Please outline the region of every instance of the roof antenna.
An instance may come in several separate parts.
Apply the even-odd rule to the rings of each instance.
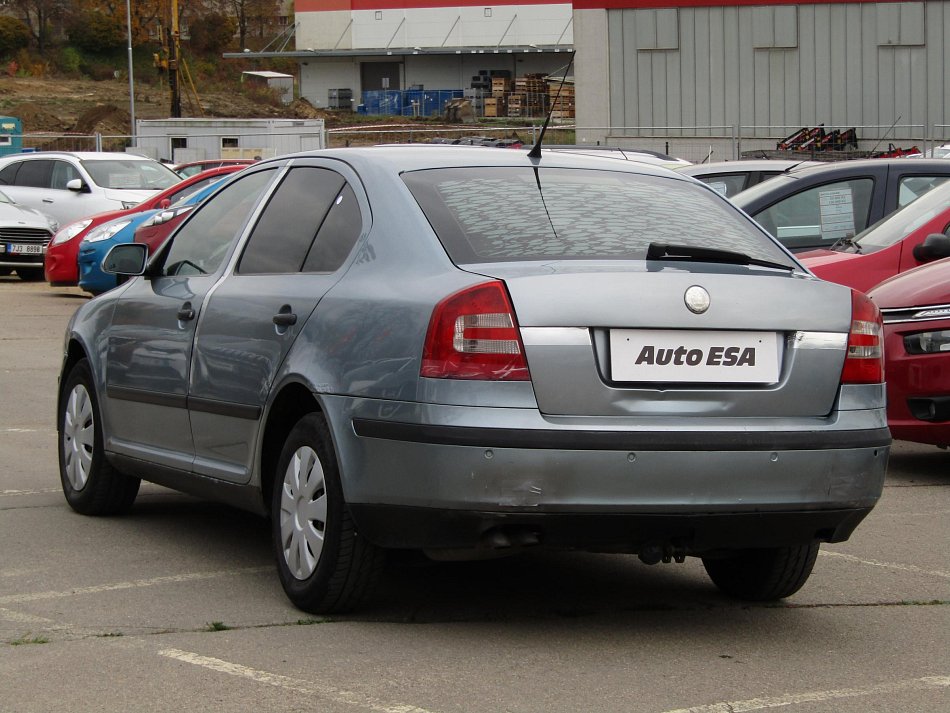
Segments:
[[[573,63],[575,52],[572,51],[570,60],[566,68],[554,100],[551,104],[551,106],[543,124],[537,141],[527,156],[533,159],[541,159],[541,147],[544,136],[552,116],[554,108],[557,104],[560,94]]]

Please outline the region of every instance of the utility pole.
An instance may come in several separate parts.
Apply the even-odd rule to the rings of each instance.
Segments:
[[[182,116],[181,103],[181,94],[179,65],[180,61],[180,42],[178,0],[169,0],[171,13],[169,50],[168,71],[169,84],[171,92],[170,118],[178,118]]]

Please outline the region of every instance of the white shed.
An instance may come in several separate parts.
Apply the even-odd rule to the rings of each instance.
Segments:
[[[292,75],[273,71],[243,71],[241,77],[241,81],[260,86],[276,90],[280,99],[283,104],[289,104],[293,102],[294,98],[294,76]]]
[[[137,120],[137,144],[129,150],[143,153],[157,159],[178,163],[197,160],[223,158],[266,158],[289,153],[326,148],[325,122],[321,119],[253,118],[242,119],[222,118],[170,118],[155,120]]]

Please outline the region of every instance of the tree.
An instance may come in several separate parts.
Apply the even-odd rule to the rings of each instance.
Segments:
[[[105,53],[121,49],[126,43],[126,30],[121,16],[109,15],[101,11],[85,9],[72,14],[67,25],[67,34],[71,43],[83,51],[91,53]]]
[[[241,50],[246,49],[248,36],[255,34],[262,37],[265,35],[265,28],[274,22],[278,14],[279,8],[279,0],[209,0],[208,4],[222,11],[233,18],[236,22]]]
[[[1,0],[0,6],[17,14],[28,29],[40,52],[43,53],[49,43],[54,23],[61,21],[64,16],[69,5],[68,0]]]
[[[28,46],[31,40],[31,34],[29,29],[21,20],[6,16],[0,16],[0,55],[5,57],[14,53],[18,50]]]
[[[236,24],[232,18],[217,12],[193,18],[189,21],[190,35],[190,47],[193,52],[201,54],[219,54],[230,44],[235,34]]]

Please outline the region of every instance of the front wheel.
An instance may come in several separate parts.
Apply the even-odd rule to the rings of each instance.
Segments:
[[[811,573],[819,551],[819,542],[799,546],[745,550],[720,558],[703,558],[704,567],[715,585],[725,593],[748,601],[775,601],[792,595],[804,585]]]
[[[285,443],[278,464],[271,503],[272,521],[272,538],[280,580],[289,599],[300,609],[316,614],[346,611],[355,607],[378,577],[383,561],[383,552],[357,534],[344,500],[339,469],[328,428],[321,414],[312,413],[302,418],[292,430]]]
[[[101,418],[91,370],[87,360],[83,359],[75,364],[66,377],[60,399],[58,424],[60,473],[63,491],[69,505],[76,511],[86,515],[112,515],[127,511],[135,500],[140,484],[140,479],[129,476],[115,469],[104,456]]]

